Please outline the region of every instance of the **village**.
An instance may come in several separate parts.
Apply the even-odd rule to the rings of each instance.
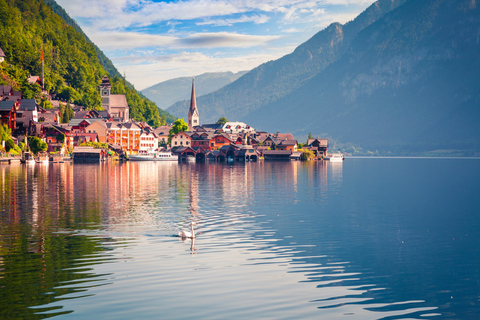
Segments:
[[[324,159],[327,155],[328,139],[311,138],[304,144],[300,143],[289,133],[272,133],[256,130],[243,122],[232,122],[222,118],[215,124],[200,124],[200,113],[196,104],[195,83],[193,79],[190,106],[187,116],[188,124],[181,119],[170,125],[154,128],[143,122],[134,121],[129,115],[129,108],[125,94],[112,94],[112,86],[106,74],[99,87],[104,111],[88,110],[81,106],[71,105],[46,94],[53,108],[42,108],[35,99],[22,99],[22,92],[13,90],[12,86],[0,85],[0,124],[11,133],[11,139],[16,146],[23,146],[22,153],[24,157],[28,147],[27,138],[35,137],[45,145],[40,152],[30,149],[37,160],[41,155],[48,160],[56,162],[71,159],[75,162],[95,162],[107,160],[128,160],[129,156],[154,154],[160,151],[173,153],[180,162],[192,160],[199,162],[208,160],[220,162],[229,161],[285,160],[313,160]],[[9,151],[16,148],[3,142],[0,160],[9,161],[20,159],[20,155]],[[43,85],[41,76],[30,76],[28,82]],[[70,109],[74,115],[67,123],[62,123],[65,117],[64,113]],[[5,57],[0,48],[0,60]]]

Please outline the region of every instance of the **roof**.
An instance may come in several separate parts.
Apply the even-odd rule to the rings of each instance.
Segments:
[[[27,78],[27,81],[31,84],[33,84],[39,81],[41,81],[41,80],[40,76],[31,76]]]
[[[198,111],[196,103],[195,89],[194,78],[192,78],[192,90],[191,95],[190,106],[189,110],[188,115],[189,116],[193,115],[198,116]]]
[[[8,111],[12,110],[13,107],[15,103],[14,101],[0,101],[0,110],[8,110]]]
[[[6,85],[0,85],[0,95],[8,95],[10,94],[12,90],[12,86]]]
[[[2,49],[0,47],[0,57],[5,57],[5,55]]]
[[[297,141],[295,140],[285,140],[281,141],[279,145],[288,146],[293,146],[297,145]]]
[[[102,149],[95,149],[94,147],[82,146],[78,146],[74,147],[73,153],[91,153],[98,154],[102,152]]]
[[[96,121],[101,121],[101,119],[97,119],[83,118],[76,119],[74,118],[73,120],[72,118],[68,124],[70,126],[78,126],[81,122],[85,121],[89,124],[91,124]]]
[[[265,155],[277,156],[284,155],[291,155],[292,153],[292,151],[288,150],[266,150],[262,153]]]
[[[104,75],[103,79],[102,77],[102,83],[101,81],[100,87],[104,87],[111,88],[111,85],[109,80],[107,76],[108,75]]]
[[[128,104],[126,98],[127,97],[123,94],[114,94],[110,95],[110,108],[128,108]]]
[[[318,141],[319,145],[319,147],[328,147],[328,139],[322,139],[316,138],[318,139],[308,139],[307,141],[307,145],[310,146],[316,141]]]
[[[20,102],[20,110],[25,111],[33,111],[36,109],[37,105],[37,103],[35,99],[21,99]]]
[[[273,135],[274,139],[279,140],[295,140],[294,136],[290,133],[288,133],[282,134],[277,132],[277,133]]]

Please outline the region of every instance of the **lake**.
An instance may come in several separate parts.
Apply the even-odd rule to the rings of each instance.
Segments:
[[[99,165],[65,164],[0,165],[0,319],[193,319],[476,319],[480,314],[480,159],[347,158],[343,163],[313,162],[265,162],[238,164],[186,164],[151,162],[107,163]],[[196,240],[183,240],[176,235],[182,230],[188,230],[191,221],[195,222]]]

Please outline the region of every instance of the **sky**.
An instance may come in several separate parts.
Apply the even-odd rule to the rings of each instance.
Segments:
[[[263,63],[277,59],[292,52],[296,47],[333,22],[345,23],[352,20],[375,1],[373,0],[185,0],[181,1],[137,0],[56,0],[81,27],[87,35],[112,61],[118,70],[139,90],[173,78],[194,76],[208,72],[218,72],[227,71],[236,72],[253,69]]]

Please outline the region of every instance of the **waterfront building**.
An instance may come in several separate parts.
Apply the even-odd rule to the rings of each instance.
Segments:
[[[194,78],[192,78],[192,90],[191,94],[190,107],[189,109],[187,119],[188,117],[188,124],[189,130],[193,130],[194,128],[195,127],[200,125],[199,116],[199,114],[196,102],[195,89]]]
[[[147,129],[145,129],[141,131],[140,138],[140,145],[138,153],[141,154],[148,154],[153,152],[158,149],[158,138],[154,132],[154,131]]]
[[[180,132],[171,137],[171,144],[172,148],[182,146],[191,147],[191,143],[192,139],[191,139],[190,135],[185,132]]]
[[[116,145],[124,151],[134,154],[138,153],[140,146],[140,140],[141,128],[133,122],[117,122],[106,122],[107,130],[107,143],[112,145]]]
[[[101,120],[96,120],[98,121],[94,121],[87,126],[84,129],[86,133],[96,133],[98,136],[98,141],[102,143],[106,143],[107,141],[107,126],[105,122]]]

